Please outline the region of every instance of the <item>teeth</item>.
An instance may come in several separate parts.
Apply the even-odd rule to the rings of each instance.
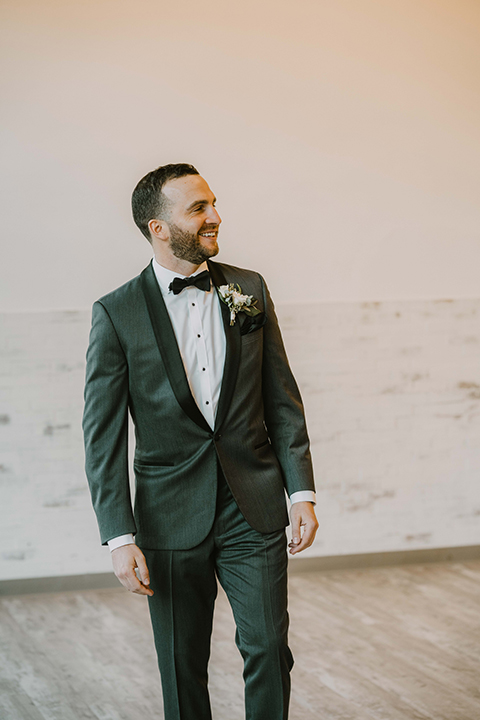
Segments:
[[[212,232],[208,233],[201,233],[202,236],[207,237],[214,237],[216,233]]]

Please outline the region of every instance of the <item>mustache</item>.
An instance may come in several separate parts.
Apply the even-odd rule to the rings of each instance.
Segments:
[[[218,232],[219,228],[219,225],[207,225],[209,226],[202,227],[198,232],[198,234],[206,232]]]

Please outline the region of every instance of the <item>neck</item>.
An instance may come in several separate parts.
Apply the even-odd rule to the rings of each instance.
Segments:
[[[193,264],[186,260],[180,259],[172,255],[164,257],[159,252],[154,252],[155,258],[158,264],[186,278],[196,272],[202,263],[198,264]]]

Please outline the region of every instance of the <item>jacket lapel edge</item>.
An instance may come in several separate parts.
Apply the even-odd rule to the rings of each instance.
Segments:
[[[237,379],[240,360],[241,344],[240,327],[238,321],[232,326],[230,324],[230,313],[226,304],[218,297],[221,308],[226,340],[226,351],[223,376],[219,400],[216,414],[215,425],[215,431],[218,431],[224,421],[231,402]],[[221,267],[215,262],[207,261],[214,288],[227,283]]]
[[[158,348],[173,392],[179,404],[190,419],[203,429],[211,434],[212,430],[197,405],[189,387],[182,359],[173,328],[162,294],[155,276],[152,262],[141,272],[141,284],[149,316]]]

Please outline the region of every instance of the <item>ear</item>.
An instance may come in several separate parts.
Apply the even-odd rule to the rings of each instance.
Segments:
[[[170,234],[168,224],[163,220],[153,219],[148,222],[148,227],[152,236],[152,240],[156,238],[156,239],[164,241],[168,241]]]

